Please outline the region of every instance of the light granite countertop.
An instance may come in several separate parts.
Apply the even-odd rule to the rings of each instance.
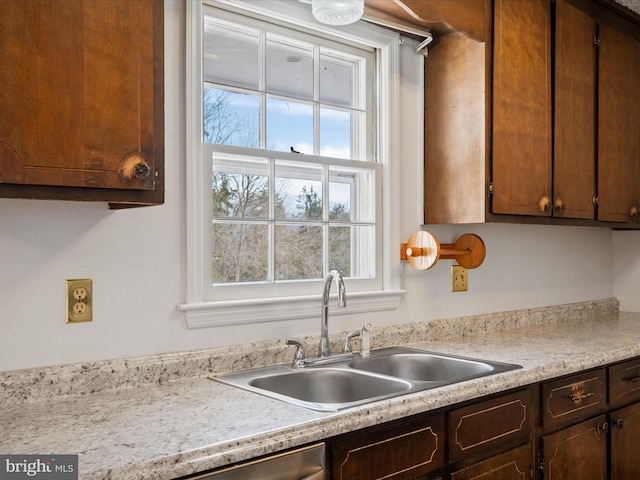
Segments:
[[[380,332],[374,339],[374,347],[381,347],[383,333],[389,342],[433,351],[519,364],[521,369],[330,413],[315,412],[208,380],[207,376],[216,371],[211,352],[191,353],[188,361],[171,356],[119,363],[131,372],[145,370],[150,383],[122,380],[113,364],[96,364],[37,371],[0,372],[0,386],[4,388],[0,411],[0,454],[79,454],[79,470],[81,479],[171,479],[320,440],[346,432],[567,374],[619,361],[640,355],[640,314],[611,311],[611,300],[592,308],[562,309],[532,310],[412,325]],[[109,368],[121,384],[98,391],[82,391],[76,378],[90,371],[99,378]],[[166,363],[160,370],[166,373],[172,363],[200,365],[202,372],[185,375],[148,374],[152,360]],[[461,333],[456,336],[419,334],[424,328]],[[233,349],[236,370],[239,357],[248,355],[239,347]],[[284,352],[289,355],[292,351],[281,345],[275,359]],[[47,383],[56,393],[49,396],[45,393]],[[470,322],[476,325],[471,329],[460,327]],[[24,391],[41,393],[30,397]],[[207,356],[206,368],[201,366]]]

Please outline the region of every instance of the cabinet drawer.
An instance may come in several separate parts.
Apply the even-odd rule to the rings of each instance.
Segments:
[[[527,442],[530,438],[532,430],[533,420],[532,395],[530,390],[525,390],[458,409],[451,412],[449,418],[449,459],[452,463],[469,456],[493,453],[520,445]]]
[[[606,392],[605,369],[598,370],[572,376],[543,384],[542,388],[543,422],[544,427],[559,425],[575,420],[583,419],[603,411],[606,406]]]
[[[609,387],[610,401],[613,405],[627,401],[637,400],[640,396],[640,359],[635,359],[626,362],[614,365],[609,368]]]
[[[442,468],[444,461],[444,420],[442,415],[436,415],[373,431],[368,430],[364,433],[351,434],[332,442],[331,450],[332,478],[336,480],[361,480],[382,479],[407,480],[417,478]]]

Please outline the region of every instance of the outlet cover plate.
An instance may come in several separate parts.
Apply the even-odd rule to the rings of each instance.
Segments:
[[[451,291],[455,292],[468,291],[468,270],[461,266],[457,265],[453,265],[451,268]]]
[[[92,322],[93,293],[92,290],[92,279],[72,279],[66,281],[66,323]]]

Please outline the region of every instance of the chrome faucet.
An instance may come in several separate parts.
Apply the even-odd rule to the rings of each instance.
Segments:
[[[328,310],[329,296],[332,282],[335,279],[338,289],[338,307],[346,307],[346,292],[343,279],[338,270],[331,270],[328,274],[325,280],[322,299],[321,324],[321,336],[319,346],[319,357],[328,357],[330,354],[328,335]]]

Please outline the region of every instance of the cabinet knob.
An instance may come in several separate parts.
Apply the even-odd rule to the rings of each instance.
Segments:
[[[118,172],[122,181],[126,184],[135,184],[139,182],[143,183],[148,180],[152,173],[152,169],[148,162],[143,157],[140,153],[136,152],[128,155],[121,161]]]
[[[615,422],[615,426],[619,429],[622,429],[624,425],[624,423],[623,419],[619,419]]]
[[[151,171],[150,167],[145,163],[144,162],[140,162],[135,165],[133,169],[134,176],[139,180],[142,181],[146,180],[149,176]]]
[[[554,205],[554,209],[559,210],[563,210],[566,208],[562,199],[558,197],[559,198],[556,198]]]
[[[636,218],[639,216],[640,212],[636,206],[632,206],[629,210],[629,216]]]
[[[607,433],[609,430],[609,424],[605,422],[598,428],[605,433]]]
[[[539,207],[541,212],[545,212],[552,209],[553,206],[550,199],[546,196],[544,196],[540,199],[539,203]]]

